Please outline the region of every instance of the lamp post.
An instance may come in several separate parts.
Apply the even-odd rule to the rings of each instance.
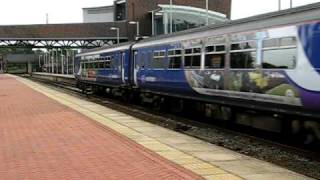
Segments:
[[[173,30],[173,20],[172,7],[173,5],[172,0],[170,0],[170,34],[172,34]]]
[[[42,72],[40,71],[41,67],[41,56],[43,55],[39,55],[39,72]],[[1,72],[1,67],[2,67],[0,63],[0,70]]]
[[[117,32],[117,44],[120,44],[120,28],[115,27],[111,27],[110,30],[116,30]]]
[[[60,53],[61,61],[61,74],[64,74],[64,69],[65,71],[64,67],[65,63],[64,65],[64,58],[63,49],[61,49],[61,55]]]
[[[280,12],[281,10],[281,0],[278,0],[278,6]]]
[[[208,27],[209,23],[209,4],[208,0],[206,0],[206,24]]]
[[[129,24],[132,24],[137,26],[137,31],[136,29],[137,33],[137,37],[141,36],[140,35],[140,34],[139,30],[140,32],[139,22],[138,21],[130,21]]]

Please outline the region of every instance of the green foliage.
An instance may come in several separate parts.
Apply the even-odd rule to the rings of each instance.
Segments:
[[[0,48],[0,53],[1,55],[14,54],[32,54],[36,53],[31,49],[33,48]]]

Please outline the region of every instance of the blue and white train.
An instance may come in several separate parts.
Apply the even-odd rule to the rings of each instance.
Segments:
[[[131,42],[117,46],[92,50],[76,55],[76,76],[79,86],[84,87],[92,86],[107,89],[111,92],[122,95],[135,94],[144,101],[148,101],[157,105],[165,99],[173,99],[177,106],[182,106],[184,101],[199,103],[210,109],[212,115],[222,116],[225,110],[241,109],[262,110],[272,113],[276,117],[283,114],[290,118],[290,123],[295,129],[308,128],[313,136],[320,138],[319,121],[314,119],[320,118],[320,3],[288,10],[225,23],[169,35],[160,36],[136,42]],[[283,122],[270,120],[273,131],[281,131]],[[253,126],[253,121],[239,120],[240,123]],[[297,117],[308,117],[309,121],[305,119],[301,120]]]

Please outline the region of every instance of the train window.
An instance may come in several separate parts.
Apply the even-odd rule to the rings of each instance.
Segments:
[[[162,69],[166,68],[165,55],[165,51],[154,51],[153,55],[154,55],[152,60],[152,64],[151,62],[153,68],[156,69]]]
[[[95,69],[97,68],[97,63],[95,62],[92,63],[92,68]]]
[[[116,68],[119,66],[117,65],[118,63],[117,59],[113,56],[111,58],[111,68]]]
[[[193,54],[200,53],[201,53],[201,48],[194,48],[193,50]]]
[[[268,69],[294,69],[296,65],[297,57],[297,49],[295,48],[282,48],[284,49],[279,49],[263,50],[263,68]]]
[[[170,61],[169,64],[169,69],[177,69],[181,68],[181,66],[182,58],[179,56],[175,56],[177,57],[170,57],[169,60]]]
[[[217,69],[221,69],[224,68],[225,64],[225,54],[208,54],[206,55],[205,64],[205,68],[209,69],[213,69],[213,68]]]
[[[164,57],[156,57],[158,58],[153,58],[152,63],[152,67],[155,69],[161,69],[165,68],[165,64]]]
[[[185,60],[184,64],[185,68],[200,68],[201,66],[201,48],[197,47],[198,48],[186,49],[185,52]]]
[[[285,38],[280,38],[270,39],[264,40],[263,45],[264,48],[281,47],[288,46],[296,46],[297,42],[296,43],[296,38],[294,37],[287,37]]]
[[[84,68],[84,63],[81,63],[81,68],[84,69],[85,67]]]
[[[114,56],[110,56],[110,67],[113,67],[115,62]]]
[[[181,54],[181,50],[170,50],[168,51],[169,63],[169,67],[167,68],[172,69],[177,69],[181,68],[182,60]]]
[[[296,46],[297,42],[296,43],[296,38],[294,37],[289,37],[287,38],[282,38],[280,44],[280,46]]]
[[[250,69],[255,67],[256,57],[256,52],[252,51],[248,51],[244,52],[235,52],[231,53],[230,58],[230,64],[231,68],[238,69]]]
[[[211,45],[206,47],[205,64],[205,68],[206,68],[210,69],[215,68],[219,69],[224,68],[225,62],[225,45]]]
[[[278,47],[279,45],[279,39],[267,39],[269,40],[264,40],[263,45],[264,48],[271,47]]]
[[[240,50],[241,49],[240,44],[232,44],[231,46],[231,50]]]
[[[192,49],[185,49],[185,54],[192,54]]]
[[[160,51],[159,54],[159,56],[165,56],[165,51]]]
[[[225,49],[225,45],[217,45],[216,48],[216,50],[214,51],[219,52],[227,50]]]
[[[181,55],[182,53],[182,51],[180,50],[169,50],[168,52],[168,56],[177,55]]]
[[[145,63],[146,55],[148,54],[143,53],[142,52],[141,57],[138,62],[139,66],[139,67],[144,68],[145,68]]]
[[[215,50],[215,46],[207,46],[206,48],[206,52],[214,52]]]
[[[111,63],[110,65],[111,61],[110,60],[106,60],[105,62],[104,60],[104,68],[108,69],[109,68],[111,67]]]
[[[226,42],[226,38],[223,36],[219,37],[214,37],[208,38],[208,43],[217,44],[225,44]]]
[[[246,41],[248,42],[243,42],[235,43],[231,44],[230,61],[230,67],[236,69],[250,69],[255,68],[256,60],[256,52],[255,50],[257,46],[257,42],[255,41]]]
[[[263,43],[263,49],[262,54],[263,58],[262,63],[262,67],[265,69],[294,69],[296,65],[297,57],[297,50],[296,45],[297,47],[296,37],[284,37],[286,38],[265,39]]]
[[[99,68],[103,69],[104,67],[104,62],[99,62]]]
[[[256,49],[257,46],[256,41],[247,41],[249,42],[245,42],[235,43],[231,44],[231,50],[241,50],[252,49]]]
[[[185,56],[185,68],[200,68],[201,64],[201,55],[195,55],[191,56]]]

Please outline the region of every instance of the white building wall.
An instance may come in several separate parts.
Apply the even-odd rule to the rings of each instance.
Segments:
[[[97,8],[87,8],[83,9],[83,22],[86,23],[104,22],[113,22],[114,20],[114,8],[112,7],[101,7]]]

